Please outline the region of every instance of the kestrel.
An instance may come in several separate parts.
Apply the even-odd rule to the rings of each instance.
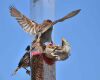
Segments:
[[[48,19],[49,20],[44,20],[43,23],[39,24],[34,21],[32,21],[32,20],[28,18],[24,15],[18,10],[14,7],[10,7],[10,10],[11,16],[15,17],[18,22],[24,30],[24,31],[29,33],[33,35],[36,35],[36,38],[40,37],[43,43],[48,42],[52,42],[51,33],[52,35],[53,25],[54,25],[59,22],[61,22],[72,17],[76,15],[80,12],[80,9],[73,11],[62,18],[54,21],[52,21]]]

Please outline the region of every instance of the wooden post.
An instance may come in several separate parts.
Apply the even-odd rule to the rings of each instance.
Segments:
[[[31,19],[35,20],[35,21],[40,23],[41,21],[41,24],[43,20],[49,19],[53,20],[55,15],[55,0],[30,0],[30,13]],[[31,55],[31,80],[56,80],[55,65],[56,64],[52,65],[49,65],[44,62],[42,58],[38,57],[40,56],[35,57]],[[37,62],[33,61],[36,60],[37,60]]]

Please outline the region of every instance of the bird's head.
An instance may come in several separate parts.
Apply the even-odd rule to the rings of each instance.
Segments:
[[[43,24],[47,24],[48,25],[52,23],[52,21],[48,19],[49,20],[45,20],[44,19]]]
[[[69,42],[64,38],[62,38],[62,46],[66,45],[70,46]]]
[[[30,50],[30,46],[29,44],[25,50],[28,51]]]
[[[70,53],[71,50],[71,47],[68,41],[63,38],[62,39],[62,46],[65,53],[67,53],[68,56],[72,55]]]

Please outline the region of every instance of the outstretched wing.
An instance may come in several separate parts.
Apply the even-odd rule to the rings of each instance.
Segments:
[[[35,29],[38,24],[35,22],[29,19],[25,16],[19,11],[14,7],[11,6],[10,9],[11,16],[15,17],[18,22],[24,30],[25,31],[31,34],[36,34],[36,33]]]
[[[72,17],[73,17],[79,13],[81,9],[80,9],[73,11],[62,18],[57,20],[53,22],[53,25],[59,22],[61,22]]]
[[[78,14],[81,10],[82,9],[78,9],[78,10],[73,11],[62,18],[57,20],[53,22],[42,31],[42,33],[46,32],[46,31],[52,27],[53,27],[53,25],[59,22],[61,22],[74,16]]]

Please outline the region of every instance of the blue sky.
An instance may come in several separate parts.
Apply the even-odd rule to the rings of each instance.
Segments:
[[[69,59],[65,61],[61,62],[57,62],[56,69],[57,80],[100,80],[100,57],[99,59],[100,53],[100,8],[99,10],[100,5],[100,1],[98,0],[56,0],[56,12],[55,19],[57,19],[63,16],[71,11],[78,9],[82,9],[82,11],[76,16],[71,19],[65,21],[56,25],[55,25],[53,34],[54,36],[54,42],[58,44],[62,43],[61,42],[61,38],[64,37],[70,42],[72,48],[71,53],[71,55]],[[24,69],[19,70],[17,74],[16,75],[12,77],[11,74],[13,72],[17,65],[19,60],[22,56],[24,54],[24,50],[29,43],[30,45],[32,37],[24,32],[14,18],[11,17],[9,13],[9,6],[13,4],[15,6],[27,16],[30,17],[29,6],[29,0],[15,0],[17,1],[11,0],[0,0],[0,7],[1,5],[0,14],[0,80],[29,80],[30,76],[26,75]]]

